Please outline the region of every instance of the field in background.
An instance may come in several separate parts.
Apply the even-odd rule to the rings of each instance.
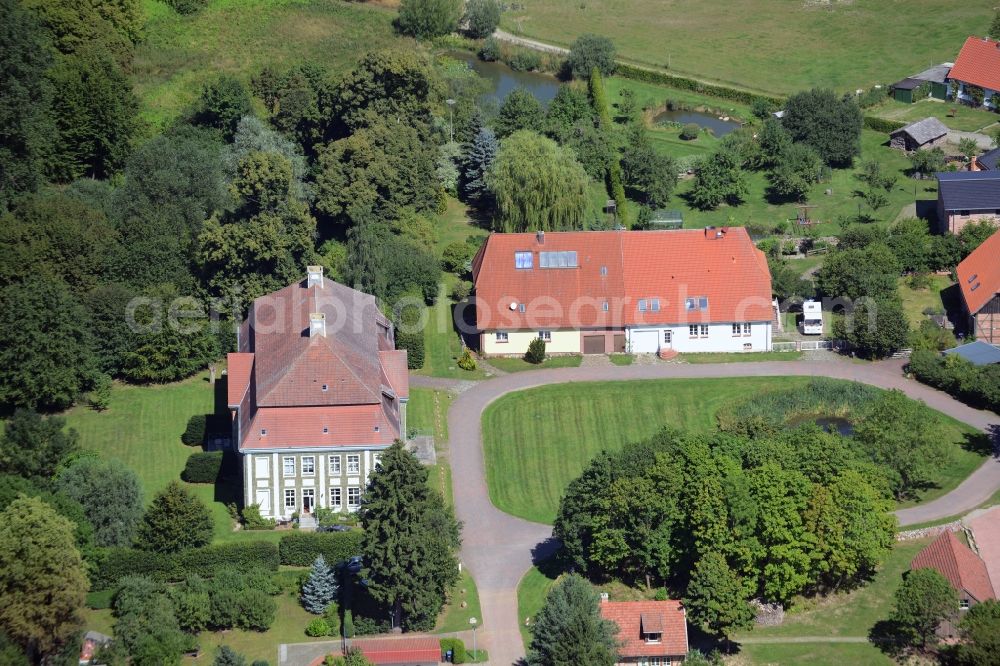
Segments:
[[[594,33],[611,37],[622,57],[643,64],[667,68],[670,72],[762,91],[785,94],[818,85],[848,91],[878,83],[890,83],[943,61],[953,61],[968,35],[984,35],[993,16],[994,4],[985,0],[906,0],[733,0],[729,2],[638,0],[527,0],[503,16],[502,27],[513,33],[568,47],[579,34]]]

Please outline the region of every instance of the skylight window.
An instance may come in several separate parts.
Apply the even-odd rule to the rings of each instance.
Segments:
[[[515,269],[533,269],[533,253],[529,251],[520,251],[515,253]]]
[[[689,311],[706,310],[708,307],[708,301],[707,297],[695,297],[685,299],[685,309]]]
[[[967,283],[971,283],[970,284],[977,279],[978,275],[979,274],[973,274],[968,278]]]
[[[552,252],[539,252],[540,268],[576,268],[578,265],[577,251],[554,251]]]

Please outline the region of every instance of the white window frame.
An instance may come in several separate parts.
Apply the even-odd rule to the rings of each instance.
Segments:
[[[509,336],[508,332],[504,331],[495,331],[495,342],[499,344],[509,343]]]
[[[302,476],[315,476],[315,456],[303,456],[301,459]]]
[[[658,297],[649,299],[649,307],[650,311],[655,312],[660,312],[660,303]]]
[[[338,453],[338,455],[329,455],[328,465],[329,473],[332,475],[341,475],[341,457]]]
[[[294,456],[284,456],[282,459],[282,477],[294,477],[296,474],[296,461]],[[291,472],[289,472],[289,461],[291,464]]]
[[[743,336],[750,336],[752,333],[752,327],[751,323],[743,323]]]
[[[372,453],[372,466],[371,471],[373,471],[377,468],[380,463],[382,457],[382,453]]]
[[[692,338],[697,338],[698,336],[698,325],[689,325],[689,337]]]
[[[639,299],[638,302],[638,311],[643,312],[647,311],[648,307],[648,304],[646,299]]]
[[[521,303],[518,305],[518,309],[519,313],[525,313],[526,311],[526,305],[525,303]]]
[[[699,337],[703,338],[707,338],[709,334],[709,327],[707,324],[703,324],[701,325],[700,326],[700,335]]]
[[[971,604],[969,599],[967,598],[962,598],[964,599],[960,599],[960,610],[967,610],[970,608]]]
[[[550,331],[546,330],[538,331],[538,338],[546,342],[551,342],[552,336]]]
[[[360,461],[361,457],[360,454],[349,454],[346,456],[347,474],[349,475],[356,474],[360,474],[361,463]]]
[[[342,501],[343,503],[342,489],[338,486],[334,486],[329,489],[329,493],[330,509],[339,509],[343,506]]]
[[[359,486],[349,486],[347,494],[348,508],[355,508],[360,507],[361,489]]]
[[[515,269],[522,270],[526,270],[533,269],[533,253],[530,251],[515,251]]]
[[[297,493],[295,489],[285,489],[283,497],[283,506],[285,510],[291,509],[294,510],[297,508]]]
[[[741,324],[737,323],[732,323],[732,334],[735,338],[741,335],[741,331],[742,329]]]
[[[663,343],[668,345],[672,343],[672,330],[668,329],[663,329]]]
[[[607,312],[609,311],[609,303],[606,301],[602,303],[602,311]]]

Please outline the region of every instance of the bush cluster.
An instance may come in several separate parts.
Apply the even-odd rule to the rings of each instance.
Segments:
[[[282,536],[279,543],[278,550],[281,564],[291,566],[310,566],[321,554],[328,563],[335,564],[360,554],[363,533],[357,529],[352,531],[336,533],[298,532]]]
[[[146,575],[160,582],[178,582],[193,574],[210,576],[224,567],[233,566],[246,569],[255,568],[276,571],[279,565],[279,549],[275,544],[263,541],[251,541],[226,544],[219,544],[185,551],[171,555],[124,548],[107,549],[103,554],[91,578],[92,590],[103,590],[113,588],[122,577],[135,574]]]
[[[545,359],[545,350],[546,348],[545,341],[540,338],[535,338],[530,343],[524,356],[524,360],[529,363],[536,364],[541,364]]]
[[[184,481],[191,483],[215,483],[218,478],[223,459],[223,451],[197,452],[189,456],[181,476]]]
[[[173,8],[178,13],[186,15],[194,14],[204,8],[208,4],[208,0],[166,0],[167,4]]]
[[[947,392],[962,401],[973,406],[1000,413],[1000,365],[990,365],[978,367],[957,356],[944,357],[933,351],[927,350],[918,350],[913,352],[909,364],[909,371],[921,382]]]
[[[452,656],[451,663],[458,664],[466,663],[467,659],[466,649],[464,643],[461,639],[453,638],[445,638],[440,640],[441,654],[445,654],[448,650],[452,650]]]

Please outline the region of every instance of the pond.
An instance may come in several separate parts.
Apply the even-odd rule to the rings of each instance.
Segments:
[[[848,437],[852,436],[854,432],[854,425],[847,419],[842,417],[828,416],[803,416],[794,418],[788,422],[788,427],[793,427],[810,422],[814,423],[824,430],[831,432],[836,432],[843,436]]]
[[[723,120],[714,115],[697,111],[667,110],[656,115],[653,120],[654,124],[669,122],[684,124],[692,123],[711,130],[714,136],[721,137],[741,127],[741,123],[731,120]]]
[[[545,108],[556,95],[561,84],[554,76],[533,72],[517,72],[501,62],[484,62],[471,53],[463,51],[450,51],[447,56],[465,63],[474,71],[490,83],[490,91],[483,95],[481,99],[486,105],[499,107],[509,94],[519,87],[524,88],[534,96]]]

